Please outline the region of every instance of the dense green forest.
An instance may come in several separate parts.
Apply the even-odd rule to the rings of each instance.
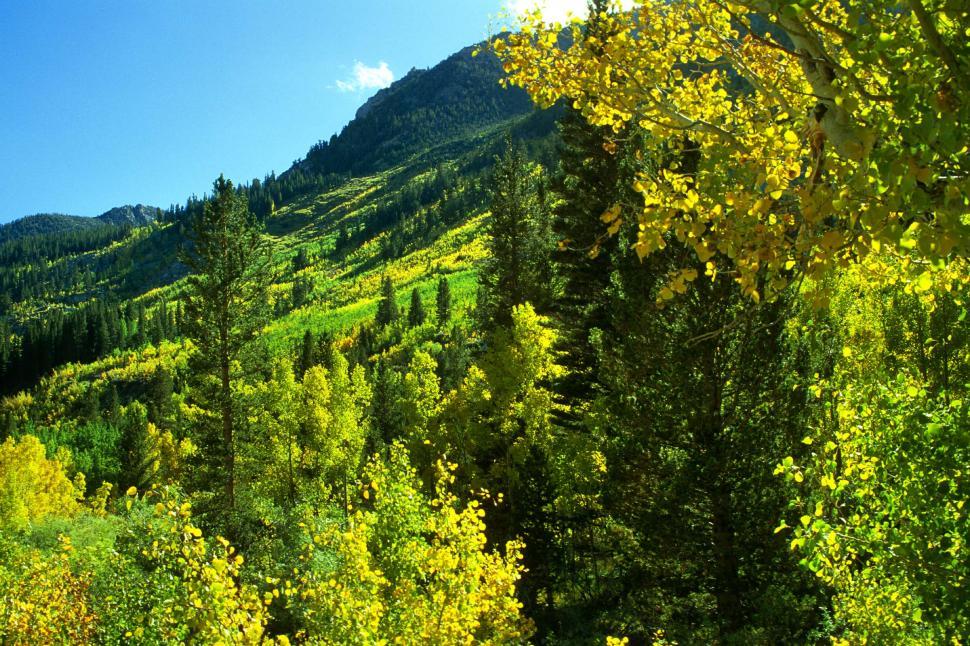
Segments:
[[[959,3],[763,2],[638,2],[636,12],[593,0],[587,20],[564,27],[526,16],[520,29],[456,54],[430,70],[415,70],[368,101],[342,133],[314,146],[286,172],[236,184],[220,175],[210,193],[131,222],[126,213],[79,225],[70,216],[33,216],[0,234],[0,643],[403,644],[963,644],[970,635],[970,403],[970,270],[970,12]]]

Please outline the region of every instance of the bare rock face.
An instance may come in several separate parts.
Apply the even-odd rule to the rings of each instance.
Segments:
[[[127,224],[136,227],[148,225],[155,221],[161,213],[161,209],[154,207],[139,204],[135,205],[126,205],[113,208],[95,218],[107,224],[122,225]]]

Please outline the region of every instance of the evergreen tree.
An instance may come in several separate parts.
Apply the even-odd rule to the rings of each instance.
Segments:
[[[312,283],[307,277],[298,277],[293,283],[291,289],[291,295],[290,304],[292,309],[297,309],[304,306],[307,302],[312,290]]]
[[[399,317],[399,310],[397,305],[394,287],[390,277],[384,276],[382,280],[381,289],[381,293],[375,320],[376,325],[380,328],[396,323]]]
[[[162,424],[163,420],[168,414],[171,407],[171,401],[174,390],[174,381],[171,372],[160,366],[155,372],[151,380],[149,387],[149,420],[158,425]]]
[[[425,321],[426,315],[421,297],[417,288],[413,288],[411,294],[411,299],[408,314],[408,326],[415,327],[422,325]]]
[[[609,329],[608,293],[617,238],[602,239],[605,227],[598,217],[629,192],[620,188],[620,166],[623,150],[613,155],[604,149],[609,132],[603,128],[590,125],[578,111],[569,110],[560,122],[560,168],[552,187],[560,198],[553,212],[553,231],[563,243],[553,255],[554,268],[563,287],[553,307],[560,330],[559,346],[564,352],[563,363],[569,369],[556,384],[557,395],[570,407],[564,411],[565,421],[574,422],[581,405],[590,401],[596,391],[597,350],[590,335]],[[599,252],[592,257],[589,250],[598,244]]]
[[[106,420],[111,424],[117,427],[121,427],[122,417],[122,413],[120,399],[116,385],[113,382],[109,390]]]
[[[336,363],[336,358],[335,356],[338,352],[333,334],[326,329],[320,333],[316,343],[315,356],[315,364],[321,365],[329,370],[333,370]]]
[[[310,266],[310,260],[308,254],[305,248],[300,248],[297,253],[292,262],[292,268],[294,272],[298,272]]]
[[[298,376],[302,377],[310,367],[314,366],[314,344],[313,335],[310,330],[306,330],[302,339],[300,353],[297,365]]]
[[[268,246],[248,209],[245,197],[234,190],[232,183],[220,176],[214,184],[215,193],[195,219],[189,237],[191,245],[183,255],[183,261],[193,273],[188,280],[189,289],[185,303],[186,334],[195,344],[197,351],[192,355],[193,371],[198,383],[192,391],[197,404],[207,410],[198,428],[203,483],[207,486],[221,485],[225,508],[235,508],[237,433],[243,413],[233,398],[233,384],[245,377],[248,366],[236,367],[266,320],[270,254]]]
[[[96,421],[101,419],[101,403],[99,394],[94,384],[89,384],[82,402],[81,418],[87,421]]]
[[[148,337],[147,336],[145,311],[143,303],[138,303],[137,320],[137,324],[135,340],[135,346],[139,348],[143,347],[147,341]]]
[[[541,175],[538,168],[527,164],[522,149],[508,139],[504,156],[497,158],[491,177],[491,218],[488,225],[487,247],[489,252],[479,275],[477,315],[483,329],[511,325],[512,311],[515,306],[528,302],[541,312],[547,310],[554,293],[554,283],[552,279],[551,253],[554,248],[544,204]]]
[[[377,364],[374,370],[373,383],[373,391],[371,403],[371,413],[374,435],[370,449],[375,450],[389,445],[392,441],[401,437],[404,431],[404,423],[397,405],[402,389],[402,378],[399,372],[393,368],[386,359],[381,359]]]
[[[127,409],[120,422],[122,434],[121,447],[121,480],[119,484],[124,490],[133,485],[139,489],[144,489],[150,486],[153,474],[154,445],[148,431],[149,424],[145,408],[139,402],[133,402]]]
[[[451,315],[451,301],[450,284],[446,277],[442,276],[439,280],[437,287],[436,300],[436,304],[437,322],[439,329],[444,329],[450,321]]]

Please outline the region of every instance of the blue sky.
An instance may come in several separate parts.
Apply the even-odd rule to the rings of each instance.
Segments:
[[[116,205],[140,202],[164,207],[208,190],[219,172],[242,182],[287,167],[313,144],[339,130],[377,86],[416,67],[429,67],[456,50],[485,38],[506,4],[501,0],[213,1],[205,0],[0,0],[0,183],[0,223],[41,211],[94,216]]]

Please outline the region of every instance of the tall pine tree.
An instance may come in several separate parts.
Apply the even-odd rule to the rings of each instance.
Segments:
[[[400,315],[396,301],[396,297],[394,287],[390,277],[384,276],[382,280],[381,289],[381,293],[375,318],[376,325],[381,328],[394,324],[398,319]]]
[[[248,367],[239,362],[268,317],[267,288],[270,281],[270,249],[248,208],[245,196],[236,191],[231,182],[220,176],[214,185],[215,193],[195,219],[189,236],[190,244],[181,257],[192,273],[185,303],[186,335],[194,342],[196,350],[192,358],[193,373],[197,382],[192,390],[194,402],[207,412],[200,419],[199,438],[203,485],[221,489],[225,508],[232,511],[236,503],[236,475],[237,433],[243,414],[233,397],[234,384],[245,376]]]
[[[508,138],[504,156],[497,158],[491,177],[491,216],[488,227],[487,245],[489,253],[484,262],[479,277],[477,316],[483,329],[511,325],[513,306],[529,302],[539,311],[547,311],[554,293],[554,284],[550,257],[554,245],[546,212],[543,182],[540,168],[526,163],[522,150]]]
[[[426,315],[421,297],[417,288],[412,288],[410,306],[408,312],[408,326],[415,327],[422,325],[425,321]]]
[[[451,300],[450,285],[448,279],[442,276],[439,280],[436,295],[436,306],[437,322],[439,329],[444,329],[450,321],[451,315]]]

